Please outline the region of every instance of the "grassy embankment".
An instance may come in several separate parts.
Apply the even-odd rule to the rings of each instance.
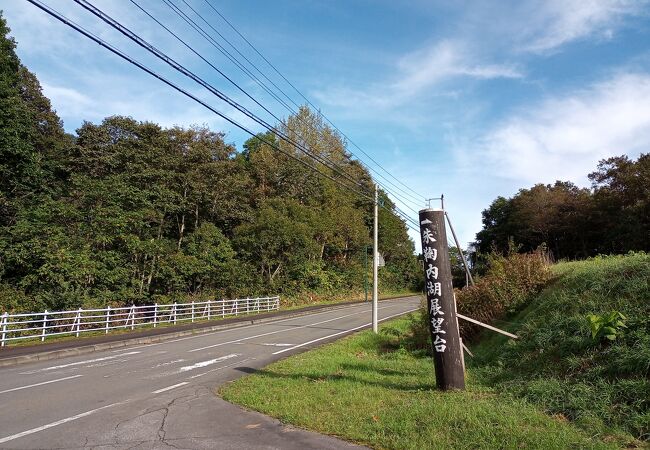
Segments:
[[[303,427],[380,448],[595,448],[642,447],[647,444],[650,413],[650,255],[637,254],[560,264],[553,267],[555,281],[523,309],[500,324],[521,336],[517,341],[483,333],[473,349],[476,358],[468,360],[468,389],[464,392],[443,393],[436,391],[431,361],[424,350],[415,348],[410,330],[419,319],[400,319],[384,325],[384,332],[377,336],[366,332],[274,364],[254,375],[240,379],[220,390],[224,398]],[[612,342],[592,341],[586,318],[588,313],[603,314],[614,310],[620,311],[627,317],[625,334]]]

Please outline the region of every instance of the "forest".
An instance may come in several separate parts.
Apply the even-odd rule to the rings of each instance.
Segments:
[[[555,259],[575,260],[603,254],[619,254],[634,251],[650,251],[650,153],[643,153],[635,160],[624,155],[601,160],[594,171],[587,175],[592,184],[591,188],[580,188],[570,182],[558,181],[551,185],[538,184],[528,189],[521,189],[511,198],[498,197],[482,214],[483,229],[478,233],[474,246],[479,266],[484,256],[495,250],[501,253],[513,250],[529,253],[543,244]]]
[[[7,22],[0,16],[0,311],[34,311],[183,301],[189,298],[220,298],[274,294],[311,300],[333,294],[362,293],[370,270],[373,177],[364,166],[352,158],[341,135],[325,123],[319,113],[306,107],[276,125],[283,133],[336,164],[338,172],[312,160],[270,132],[243,141],[240,149],[221,132],[202,126],[164,128],[151,122],[120,116],[107,117],[100,123],[85,122],[74,134],[67,133],[35,75],[20,63]],[[636,160],[623,156],[602,160],[589,176],[593,186],[585,189],[563,181],[519,190],[512,198],[499,197],[482,213],[483,227],[472,246],[474,271],[482,273],[490,253],[529,252],[544,246],[555,259],[581,259],[596,255],[650,250],[650,154],[641,154]],[[380,190],[379,247],[387,266],[380,270],[380,291],[387,292],[418,290],[421,283],[420,265],[406,227],[386,193]],[[456,248],[451,248],[455,287],[464,286],[465,276]],[[306,165],[306,160],[327,176],[320,176]]]
[[[100,123],[85,122],[74,135],[67,133],[34,74],[21,64],[7,24],[0,16],[0,311],[17,311],[65,309],[169,302],[191,298],[227,298],[265,294],[302,295],[308,298],[320,294],[363,291],[371,248],[372,200],[344,187],[334,172],[324,166],[317,167],[329,177],[320,176],[300,162],[307,157],[269,133],[248,139],[239,152],[223,133],[202,126],[163,128],[157,124],[128,117],[108,117]],[[387,266],[380,270],[380,284],[383,291],[416,289],[420,270],[406,227],[387,195],[380,191],[379,246]],[[345,140],[322,120],[319,114],[305,107],[276,126],[335,164],[369,193],[374,183],[368,171],[348,154]],[[281,154],[269,144],[282,148]]]

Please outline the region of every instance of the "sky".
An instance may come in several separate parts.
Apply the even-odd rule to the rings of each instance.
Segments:
[[[375,0],[209,0],[273,65],[357,146],[348,147],[357,157],[384,177],[377,179],[396,195],[394,201],[416,219],[415,211],[425,206],[423,198],[445,196],[445,206],[464,247],[481,228],[481,213],[498,196],[510,197],[522,188],[563,179],[588,188],[588,175],[602,158],[625,154],[633,158],[650,149],[650,0],[515,0],[511,1]],[[226,141],[241,148],[247,134],[22,0],[0,0],[0,6],[18,44],[17,52],[23,63],[38,76],[46,94],[71,134],[85,121],[97,122],[116,113],[169,126],[205,125],[226,133]],[[92,0],[97,7],[218,88],[268,120],[274,119],[136,7],[138,3],[281,119],[290,112],[217,50],[215,43],[203,38],[161,0]],[[41,1],[256,132],[262,128],[155,58],[70,0]],[[210,7],[208,0],[168,0],[195,20],[232,54],[242,58],[197,16],[192,15],[191,6],[297,104],[306,103]],[[268,83],[260,73],[250,70],[260,80]]]

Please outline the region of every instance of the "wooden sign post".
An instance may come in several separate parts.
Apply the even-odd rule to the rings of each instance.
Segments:
[[[444,211],[440,209],[424,209],[419,212],[420,228],[424,266],[425,284],[429,324],[432,345],[437,386],[440,390],[459,389],[464,389],[465,385],[461,345],[456,314],[455,300],[453,291],[451,269],[446,235]]]

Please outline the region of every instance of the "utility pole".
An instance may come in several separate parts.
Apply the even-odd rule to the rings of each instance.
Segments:
[[[373,238],[373,282],[372,327],[374,332],[378,333],[378,264],[379,260],[378,255],[378,188],[375,183],[374,190],[374,215]]]
[[[420,233],[422,248],[429,327],[431,338],[437,386],[440,390],[459,389],[465,389],[463,356],[457,320],[455,298],[453,291],[451,269],[445,225],[445,214],[443,209],[433,209],[429,208],[419,211]]]
[[[367,244],[364,248],[364,284],[365,298],[365,302],[368,302],[368,251],[368,246]]]

